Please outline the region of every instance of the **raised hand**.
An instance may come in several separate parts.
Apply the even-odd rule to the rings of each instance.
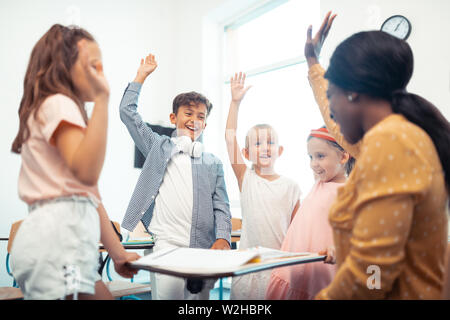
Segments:
[[[157,63],[153,54],[150,54],[145,57],[145,59],[141,59],[141,61],[140,65],[138,69],[137,75],[134,81],[136,82],[143,83],[148,76],[157,68]]]
[[[93,101],[94,101],[100,97],[108,99],[110,90],[108,82],[104,74],[102,62],[99,60],[90,61],[89,49],[87,47],[88,43],[85,41],[80,41],[79,48],[79,54],[81,65],[85,73],[87,82],[88,80],[90,95]]]
[[[236,138],[236,133],[238,120],[238,116],[240,104],[246,93],[250,88],[252,86],[245,87],[245,83],[246,73],[238,72],[230,80],[231,94],[232,98],[227,119],[225,136],[228,154],[233,170],[238,181],[239,188],[241,191],[243,177],[247,167],[244,160]],[[214,247],[218,247],[215,244]]]
[[[246,93],[251,87],[252,86],[249,86],[245,87],[245,82],[246,74],[241,72],[238,73],[240,74],[236,73],[234,77],[231,77],[230,82],[232,101],[233,102],[235,102],[240,103],[241,101],[244,97]]]
[[[312,62],[317,64],[320,52],[324,42],[328,34],[334,20],[337,15],[335,13],[333,16],[331,11],[329,11],[326,16],[320,28],[312,39],[312,25],[309,26],[307,32],[307,40],[305,44],[304,53],[309,65]]]

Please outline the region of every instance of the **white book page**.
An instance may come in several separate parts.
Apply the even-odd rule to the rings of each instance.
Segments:
[[[176,248],[163,250],[157,252],[143,257],[134,262],[136,264],[167,268],[199,269],[214,270],[219,270],[228,269],[244,265],[258,256],[258,253],[253,251],[223,250],[200,249],[192,248]]]
[[[310,252],[293,252],[283,251],[275,249],[263,247],[259,247],[250,248],[247,250],[257,253],[261,260],[262,261],[270,260],[271,259],[284,258],[301,256],[305,256],[312,255],[312,253]]]

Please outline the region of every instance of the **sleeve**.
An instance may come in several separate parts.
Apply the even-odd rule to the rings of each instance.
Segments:
[[[391,291],[394,283],[405,266],[405,247],[413,217],[413,202],[411,196],[396,195],[390,197],[374,200],[370,203],[364,204],[358,212],[351,238],[351,248],[350,252],[340,267],[331,284],[317,295],[316,299],[384,299],[387,293]]]
[[[53,135],[60,123],[64,121],[75,126],[85,129],[86,125],[78,106],[71,98],[61,94],[57,94],[46,99],[39,110],[39,117],[41,121],[42,131],[44,137],[48,143],[54,144]]]
[[[220,160],[217,164],[217,174],[216,185],[213,197],[213,206],[216,228],[216,239],[220,239],[219,238],[227,240],[231,244],[231,215],[225,181],[224,176],[223,166]]]
[[[398,139],[395,134],[387,134],[371,138],[358,160],[355,175],[357,175],[355,189],[357,199],[353,202],[355,210],[353,220],[349,221],[352,225],[352,234],[348,245],[350,249],[331,284],[317,295],[316,299],[383,299],[390,292],[396,280],[403,270],[406,263],[405,258],[405,248],[409,237],[414,215],[414,208],[418,199],[429,187],[428,174],[419,157],[414,156],[414,152]],[[341,241],[335,245],[342,245]]]
[[[360,147],[361,141],[356,144],[351,144],[346,141],[340,131],[339,125],[330,117],[329,102],[327,98],[327,94],[328,82],[324,77],[325,70],[321,66],[320,64],[315,64],[309,69],[308,74],[308,78],[316,101],[318,105],[326,126],[329,131],[335,138],[339,145],[343,147],[350,155],[356,159],[358,158],[360,151]]]
[[[156,138],[157,139],[161,137],[150,129],[151,128],[145,123],[140,115],[137,111],[137,104],[142,84],[135,82],[131,82],[126,88],[120,104],[120,117],[122,121],[126,126],[134,142],[143,155],[146,158]]]

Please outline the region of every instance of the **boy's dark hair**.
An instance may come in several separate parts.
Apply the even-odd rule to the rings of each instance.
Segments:
[[[201,104],[205,104],[207,109],[207,113],[206,116],[208,116],[213,106],[211,102],[203,95],[199,93],[192,91],[193,92],[182,93],[176,96],[173,101],[173,113],[177,114],[179,107],[185,105],[183,106],[188,106],[192,104],[198,105]]]

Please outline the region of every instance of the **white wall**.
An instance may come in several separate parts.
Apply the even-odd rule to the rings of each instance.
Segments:
[[[385,19],[393,15],[400,14],[408,18],[412,25],[412,31],[408,41],[413,51],[415,63],[414,74],[408,86],[408,91],[421,95],[436,105],[446,117],[450,120],[450,37],[448,33],[450,29],[450,1],[446,0],[364,0],[321,0],[321,13],[323,17],[330,10],[338,14],[322,51],[323,57],[321,61],[324,66],[328,65],[329,59],[336,46],[347,37],[359,31],[374,30],[379,30]]]

